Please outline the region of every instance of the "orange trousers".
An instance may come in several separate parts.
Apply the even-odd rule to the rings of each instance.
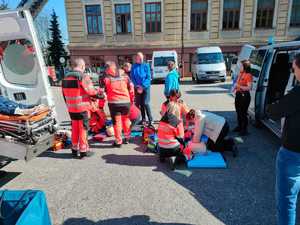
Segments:
[[[89,147],[88,144],[88,137],[87,132],[88,128],[84,121],[85,120],[72,120],[72,149],[74,150],[78,150],[81,152],[87,152]]]
[[[115,115],[114,118],[115,123],[114,126],[115,139],[117,144],[122,144],[122,130],[125,138],[129,139],[131,135],[130,127],[131,123],[129,117],[129,115],[122,115],[118,114],[120,115]]]

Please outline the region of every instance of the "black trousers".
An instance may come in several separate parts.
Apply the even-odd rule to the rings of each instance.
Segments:
[[[139,94],[140,93],[135,92],[136,98],[136,106],[141,109],[142,119],[144,121],[146,121],[146,113],[149,121],[150,122],[154,121],[153,120],[151,111],[150,106],[150,95],[151,95],[150,91],[150,87],[146,89],[144,89],[143,93]]]
[[[178,147],[170,149],[164,148],[159,147],[159,155],[160,159],[162,159],[169,158],[174,156],[176,157],[176,161],[179,162],[185,161],[185,157],[180,148],[180,146],[178,146]]]
[[[109,103],[108,105],[110,112],[113,124],[115,125],[116,121],[115,122],[115,117],[116,115],[120,115],[124,116],[129,115],[130,107],[130,103]]]
[[[235,102],[235,107],[237,115],[238,127],[242,130],[240,131],[245,131],[247,130],[248,122],[248,109],[251,101],[250,92],[238,92],[236,93]]]

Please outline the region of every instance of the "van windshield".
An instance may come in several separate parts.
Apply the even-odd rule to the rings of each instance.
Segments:
[[[173,56],[164,56],[160,57],[155,57],[154,60],[154,66],[156,67],[163,66],[167,66],[169,61],[174,61],[175,63],[175,57]]]
[[[223,63],[224,61],[223,54],[221,53],[199,53],[201,54],[197,54],[198,58],[198,64],[210,64]]]

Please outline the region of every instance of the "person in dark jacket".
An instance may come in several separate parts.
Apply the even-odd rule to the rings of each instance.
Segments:
[[[267,112],[270,118],[274,120],[278,120],[285,117],[285,121],[282,134],[282,145],[277,154],[276,165],[276,195],[278,219],[278,225],[295,225],[297,196],[300,189],[300,136],[299,138],[300,130],[300,86],[298,84],[286,95],[278,101],[272,104],[267,106]],[[293,66],[294,74],[298,82],[300,81],[300,54],[297,54],[293,62]]]
[[[150,98],[151,92],[150,94],[151,82],[151,73],[149,64],[145,63],[144,62],[144,57],[143,55],[140,51],[136,56],[135,62],[136,63],[132,65],[131,72],[131,79],[134,85],[135,89],[135,97],[136,95],[135,104],[140,108],[142,115],[142,122],[144,123],[146,120],[146,113],[148,118],[149,124],[150,126],[153,120],[151,111],[150,106]]]

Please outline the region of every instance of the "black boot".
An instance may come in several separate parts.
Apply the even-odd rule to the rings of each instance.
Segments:
[[[82,159],[86,157],[92,157],[95,153],[91,151],[86,151],[88,152],[80,152],[80,159]]]
[[[175,170],[176,158],[177,157],[173,156],[169,158],[170,168],[173,172]]]
[[[77,156],[78,151],[73,149],[71,150],[72,152],[72,157],[76,158]]]
[[[115,142],[113,142],[112,147],[115,148],[121,148],[122,144],[118,144]]]

